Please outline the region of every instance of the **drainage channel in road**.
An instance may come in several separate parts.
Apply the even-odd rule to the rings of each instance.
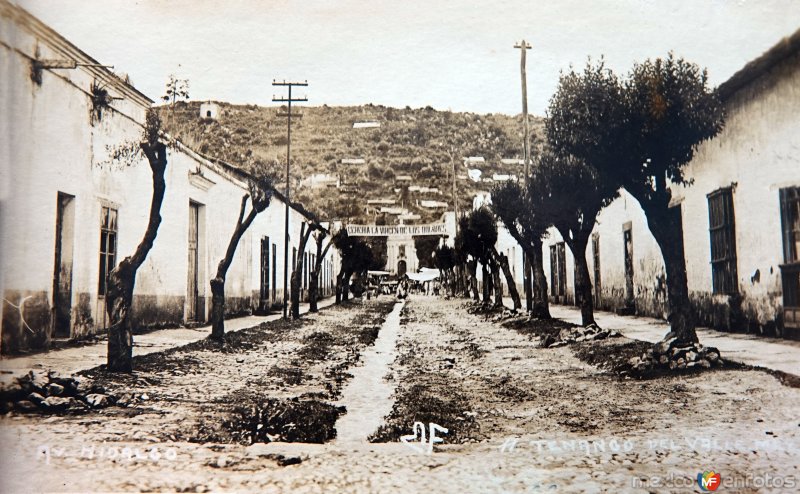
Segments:
[[[352,370],[353,377],[343,390],[338,405],[346,407],[347,413],[340,417],[336,423],[337,438],[334,443],[346,445],[367,443],[368,436],[377,430],[382,423],[385,416],[389,414],[393,405],[392,395],[395,387],[394,383],[386,381],[385,377],[396,356],[396,347],[400,326],[400,313],[406,301],[399,301],[387,316],[373,346],[366,349],[360,365]]]

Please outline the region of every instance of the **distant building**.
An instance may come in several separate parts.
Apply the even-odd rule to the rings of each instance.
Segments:
[[[395,181],[398,182],[408,182],[412,181],[412,177],[409,175],[399,175],[395,177]]]
[[[365,159],[361,158],[343,158],[341,161],[342,164],[346,164],[359,165],[365,164]]]
[[[516,181],[517,179],[516,175],[504,174],[493,174],[492,179],[493,181],[497,182]]]
[[[476,157],[468,157],[464,158],[464,166],[468,166],[472,165],[472,166],[485,164],[485,161],[484,157],[478,156],[474,156]]]
[[[477,169],[471,169],[468,171],[468,175],[471,180],[475,182],[479,182],[482,174],[481,170]]]
[[[209,102],[201,103],[200,108],[199,116],[203,119],[208,119],[217,120],[219,116],[219,106],[217,103]]]
[[[367,201],[368,206],[369,205],[392,205],[396,204],[396,201],[392,199],[371,199]]]
[[[420,207],[431,209],[442,208],[446,208],[449,206],[446,202],[430,200],[419,200],[418,203]]]
[[[399,219],[403,221],[413,221],[420,220],[421,216],[417,214],[407,213],[408,214],[403,214],[398,216],[398,220]]]
[[[382,125],[379,122],[375,121],[368,121],[364,122],[356,122],[353,124],[353,128],[355,129],[372,128],[378,128]]]
[[[502,160],[501,158],[501,163],[505,165],[522,165],[524,164],[524,160],[516,158],[503,158]]]
[[[340,183],[339,176],[328,174],[313,174],[302,181],[301,184],[314,189],[333,187],[338,187]]]
[[[381,207],[379,212],[392,215],[399,215],[408,214],[408,209],[400,207]]]

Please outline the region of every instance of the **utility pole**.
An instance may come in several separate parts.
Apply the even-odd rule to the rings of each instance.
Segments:
[[[301,82],[286,82],[285,80],[280,82],[273,80],[272,86],[284,86],[288,87],[288,98],[282,98],[273,96],[272,102],[285,102],[288,106],[288,110],[286,114],[279,113],[278,116],[287,117],[287,147],[286,170],[285,205],[285,232],[284,255],[283,292],[283,318],[287,320],[288,298],[288,277],[289,243],[290,238],[289,234],[290,194],[290,159],[292,104],[294,102],[303,102],[308,101],[306,97],[298,98],[292,98],[292,88],[295,86],[308,86],[307,81]]]
[[[514,45],[514,49],[520,49],[521,55],[520,65],[521,77],[522,101],[523,129],[524,181],[525,193],[527,193],[530,170],[529,128],[527,104],[526,60],[526,51],[532,48],[523,38],[519,43]],[[533,309],[532,276],[532,271],[531,260],[528,255],[524,255],[524,285],[526,301],[526,307],[529,312]]]

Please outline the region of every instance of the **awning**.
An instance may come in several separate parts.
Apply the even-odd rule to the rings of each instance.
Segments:
[[[438,270],[428,270],[418,273],[407,273],[408,278],[413,281],[422,282],[431,281],[438,278],[439,274]]]

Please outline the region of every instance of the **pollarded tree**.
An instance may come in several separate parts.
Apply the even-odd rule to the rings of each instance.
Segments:
[[[571,155],[566,154],[559,156],[552,150],[546,150],[540,158],[539,165],[534,170],[533,181],[539,182],[546,191],[546,215],[573,253],[575,264],[575,283],[576,301],[581,310],[582,322],[583,326],[594,325],[592,287],[586,256],[586,249],[599,212],[618,195],[618,188],[610,181],[599,176],[596,169]]]
[[[336,280],[336,304],[349,299],[349,286],[351,277],[357,273],[366,273],[373,261],[373,257],[371,249],[362,239],[349,236],[345,229],[342,229],[333,236],[332,241],[334,245],[340,253],[341,263],[341,268]]]
[[[455,242],[456,262],[462,272],[466,272],[466,276],[461,277],[463,284],[463,292],[464,296],[469,297],[471,292],[474,300],[479,302],[480,296],[477,287],[477,260],[471,253],[473,246],[477,241],[474,233],[469,227],[469,219],[466,215],[459,218],[459,225],[458,232],[455,238]],[[463,279],[468,276],[468,280]]]
[[[238,218],[224,257],[218,264],[216,275],[210,282],[212,297],[211,317],[212,329],[211,338],[221,342],[224,341],[225,289],[226,275],[232,263],[239,241],[259,213],[263,212],[269,205],[274,191],[272,171],[262,164],[254,168],[255,172],[249,176],[248,181],[249,193],[243,194]],[[245,216],[249,199],[251,205],[250,210]]]
[[[508,181],[498,184],[492,191],[492,199],[491,210],[517,242],[531,261],[533,272],[533,315],[538,318],[547,319],[551,317],[549,311],[547,280],[544,273],[542,251],[544,238],[551,223],[547,221],[543,212],[543,197],[538,188],[539,184],[530,180],[527,190],[516,183]]]
[[[474,259],[481,263],[483,271],[483,303],[488,303],[490,299],[490,292],[493,285],[495,292],[495,306],[502,306],[502,288],[494,281],[499,279],[499,268],[493,256],[494,247],[497,241],[498,235],[495,218],[487,208],[481,207],[470,212],[467,216],[466,229],[462,229],[465,249]],[[490,280],[490,273],[493,278]]]
[[[132,356],[133,334],[131,324],[131,314],[133,295],[137,271],[145,260],[155,241],[161,221],[160,212],[166,188],[165,175],[167,164],[167,147],[161,137],[161,121],[155,111],[148,110],[142,140],[138,145],[124,146],[113,151],[113,160],[131,161],[141,152],[147,158],[152,174],[153,190],[147,226],[143,237],[133,254],[122,260],[108,275],[105,302],[110,321],[108,334],[107,370],[114,372],[132,372]]]
[[[649,228],[660,247],[665,266],[671,330],[679,342],[697,342],[694,316],[690,306],[684,253],[681,206],[672,206],[673,195],[670,184],[690,185],[683,172],[700,143],[717,135],[724,125],[723,107],[716,93],[709,88],[706,71],[670,53],[666,59],[649,60],[634,66],[625,86],[626,120],[627,124],[626,157],[617,169],[623,187],[637,199],[646,214]]]
[[[623,187],[637,199],[646,214],[648,225],[661,250],[667,273],[668,298],[670,313],[669,319],[673,333],[682,342],[696,342],[697,338],[689,300],[683,244],[680,207],[669,207],[673,198],[670,183],[689,185],[683,174],[683,168],[691,159],[698,143],[717,135],[723,124],[722,107],[715,93],[708,88],[707,75],[699,67],[671,55],[665,60],[647,61],[634,67],[628,80],[624,85],[601,63],[595,66],[588,64],[582,76],[572,73],[561,78],[558,109],[549,116],[559,134],[548,139],[560,149],[593,165],[603,177],[617,186]]]
[[[434,258],[435,264],[441,273],[443,285],[446,287],[449,294],[455,294],[456,288],[454,269],[456,266],[456,259],[455,250],[450,246],[445,244],[438,247],[434,253]]]

